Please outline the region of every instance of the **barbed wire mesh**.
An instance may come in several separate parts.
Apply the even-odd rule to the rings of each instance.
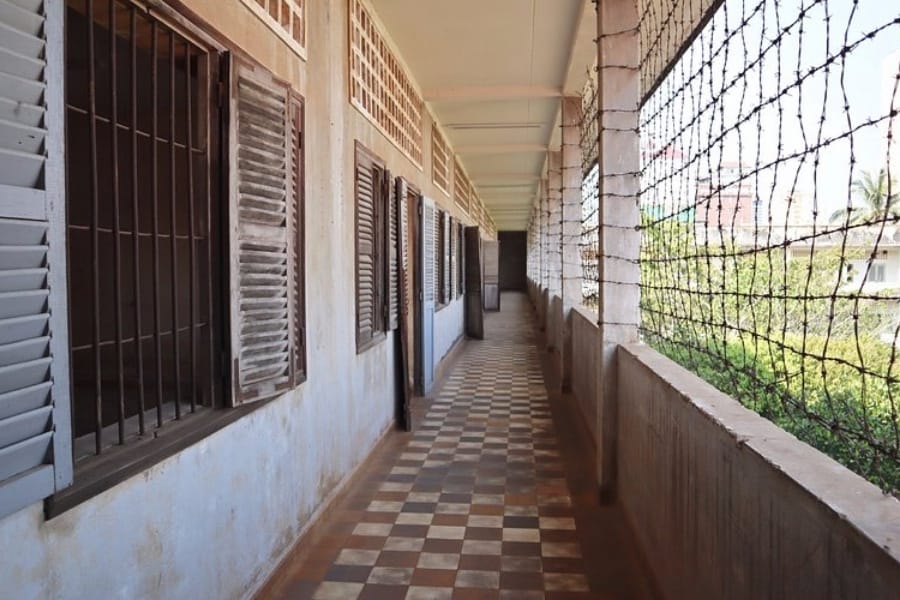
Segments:
[[[724,0],[645,100],[640,113],[641,333],[646,342],[749,407],[888,491],[900,489],[900,388],[898,350],[900,330],[900,83],[900,6],[895,2],[804,0]],[[658,68],[661,52],[670,52],[673,43],[659,40],[661,30],[684,41],[697,20],[653,9],[658,3],[641,0],[641,69]],[[595,247],[595,183],[587,171],[582,245],[585,265]],[[591,302],[594,283],[585,283],[585,300]],[[595,273],[585,270],[585,280],[599,284]]]
[[[581,231],[579,246],[581,260],[583,305],[596,310],[599,302],[599,278],[598,263],[599,241],[599,196],[600,192],[598,159],[599,155],[599,115],[600,101],[595,68],[588,73],[582,95],[582,123],[580,128],[581,138],[582,177],[581,196]]]

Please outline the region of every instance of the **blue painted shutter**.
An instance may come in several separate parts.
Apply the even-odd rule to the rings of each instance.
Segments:
[[[0,518],[72,484],[72,467],[66,303],[63,80],[63,2],[32,0],[0,1]]]

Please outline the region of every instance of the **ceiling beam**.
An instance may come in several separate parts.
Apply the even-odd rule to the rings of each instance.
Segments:
[[[457,154],[500,154],[523,153],[542,153],[547,151],[547,146],[543,144],[473,144],[457,146],[455,148]]]
[[[470,174],[472,181],[477,184],[483,183],[487,184],[493,182],[497,182],[501,183],[509,181],[516,182],[535,182],[540,181],[540,176],[530,173],[511,173],[489,172]]]
[[[525,85],[508,85],[506,86],[457,86],[427,89],[423,93],[425,101],[432,102],[502,100],[552,98],[561,97],[563,92],[562,88],[551,86]]]

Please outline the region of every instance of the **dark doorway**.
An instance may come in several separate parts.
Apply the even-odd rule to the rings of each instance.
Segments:
[[[500,291],[526,291],[526,268],[527,244],[526,231],[500,231],[498,235],[500,243]]]

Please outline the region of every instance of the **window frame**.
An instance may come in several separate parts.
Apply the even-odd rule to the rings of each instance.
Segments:
[[[354,293],[356,344],[357,356],[378,345],[387,338],[387,334],[390,330],[390,300],[391,288],[390,284],[389,243],[389,222],[390,212],[388,203],[393,195],[386,187],[391,177],[384,160],[360,141],[356,139],[354,149],[353,189],[354,211]],[[374,257],[373,261],[374,309],[372,323],[373,330],[370,339],[360,340],[359,304],[361,300],[360,291],[360,263],[359,178],[360,158],[370,161],[377,174],[372,177],[374,222]]]
[[[262,69],[267,69],[193,14],[167,5],[162,5],[149,16],[194,43],[204,46],[218,61],[216,73],[209,73],[209,101],[218,105],[218,116],[208,116],[208,126],[219,130],[218,147],[210,147],[210,160],[219,166],[210,165],[210,176],[220,182],[210,201],[219,205],[219,217],[209,226],[217,228],[219,244],[210,251],[220,253],[222,269],[211,302],[218,304],[219,334],[221,342],[219,366],[215,374],[216,390],[211,390],[215,401],[212,406],[167,422],[161,428],[153,429],[143,436],[132,437],[123,445],[114,445],[75,464],[73,485],[44,499],[45,518],[51,519],[159,463],[300,386],[306,381],[308,370],[305,339],[306,324],[305,211],[305,98],[287,82],[276,80],[287,88],[289,111],[295,101],[300,105],[299,155],[292,155],[290,168],[300,168],[295,184],[291,186],[291,173],[287,174],[290,197],[285,201],[298,211],[295,230],[289,229],[299,258],[289,258],[288,271],[292,270],[299,259],[300,280],[296,282],[302,295],[299,308],[295,304],[297,298],[291,294],[288,310],[303,317],[302,372],[295,371],[287,389],[259,401],[238,405],[230,384],[235,353],[239,350],[228,342],[233,325],[228,312],[229,287],[233,274],[227,267],[233,250],[229,239],[230,199],[235,192],[230,185],[233,168],[231,151],[234,141],[230,139],[232,64],[236,59]],[[291,146],[293,129],[285,132],[285,144]],[[131,0],[123,0],[121,5],[140,7]],[[74,443],[74,430],[69,433],[69,442]],[[297,359],[292,351],[292,362]],[[67,65],[60,67],[66,73]]]

